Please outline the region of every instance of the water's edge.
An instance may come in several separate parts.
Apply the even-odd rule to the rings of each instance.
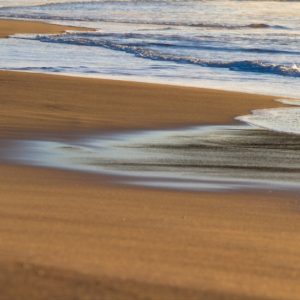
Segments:
[[[116,134],[106,134],[86,136],[66,141],[59,139],[55,140],[20,140],[10,141],[5,152],[0,155],[7,161],[18,164],[85,172],[107,175],[115,179],[115,183],[138,186],[196,191],[216,191],[248,189],[297,191],[300,187],[300,135],[282,133],[245,125],[229,125],[225,126],[203,126],[171,130],[156,130],[138,131]]]

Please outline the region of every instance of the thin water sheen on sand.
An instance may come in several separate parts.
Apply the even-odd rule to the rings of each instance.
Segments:
[[[18,150],[10,151],[15,156],[10,158],[26,164],[92,172],[117,176],[122,183],[137,185],[157,187],[176,188],[191,190],[205,190],[247,188],[297,188],[300,181],[300,136],[282,133],[246,126],[235,126],[204,126],[184,129],[147,131],[108,135],[90,136],[72,142],[50,141],[18,141],[14,148],[22,149],[20,154]]]

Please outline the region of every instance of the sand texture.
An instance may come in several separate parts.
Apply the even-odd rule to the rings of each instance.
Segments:
[[[0,19],[0,38],[5,38],[16,33],[21,34],[56,34],[65,32],[67,30],[86,31],[87,29],[82,28],[78,27],[68,26],[64,26],[52,24],[48,24],[41,22],[33,21],[11,20]]]
[[[298,195],[271,192],[207,193],[189,193],[126,187],[113,185],[109,178],[97,175],[12,165],[2,161],[0,165],[0,300],[11,300],[138,299],[169,300],[198,299],[250,299],[300,299],[300,241],[299,236],[300,224]],[[0,72],[0,122],[1,150],[9,138],[51,137],[60,134],[67,138],[75,133],[144,128],[153,128],[202,124],[222,124],[234,122],[232,117],[248,113],[251,109],[279,106],[271,97],[212,90],[103,80],[78,78],[11,72]]]
[[[247,114],[254,108],[262,108],[282,106],[284,105],[273,101],[273,97],[239,93],[226,92],[215,90],[181,87],[153,84],[71,77],[0,71],[0,82],[1,86],[0,93],[2,109],[0,113],[0,127],[6,130],[0,130],[0,135],[14,134],[19,136],[22,131],[43,132],[63,131],[68,132],[81,132],[95,130],[110,130],[152,128],[206,124],[224,124],[234,122],[234,116]]]

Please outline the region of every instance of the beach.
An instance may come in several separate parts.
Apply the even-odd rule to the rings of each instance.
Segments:
[[[296,299],[300,293],[299,280],[300,275],[299,240],[298,236],[300,227],[298,194],[264,191],[247,191],[199,193],[142,188],[133,188],[114,184],[111,178],[101,175],[16,165],[1,161],[0,170],[0,281],[1,299],[247,299]],[[62,136],[65,140],[77,133],[114,132],[135,129],[172,128],[205,124],[233,124],[236,116],[248,114],[254,109],[277,107],[284,105],[274,101],[274,97],[234,92],[156,84],[4,71],[0,71],[0,133],[2,150],[10,139],[29,139]],[[26,22],[2,21],[0,25],[2,38],[14,33],[58,33],[70,28],[41,24],[40,28]]]
[[[47,24],[40,22],[34,21],[34,22],[18,20],[0,19],[0,38],[6,38],[16,33],[21,34],[56,34],[64,32],[68,30],[76,30],[74,31],[87,30],[79,27],[69,26],[65,26],[63,27],[58,25],[52,24]]]

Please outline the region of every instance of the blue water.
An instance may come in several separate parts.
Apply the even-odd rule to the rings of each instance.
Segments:
[[[246,91],[293,97],[300,97],[300,1],[294,1],[176,1],[172,0],[158,1],[153,0],[93,1],[24,1],[0,1],[0,17],[30,19],[95,28],[97,32],[73,32],[57,35],[23,35],[0,41],[0,68],[4,69],[64,73],[85,76],[119,78],[131,80],[158,82]]]

